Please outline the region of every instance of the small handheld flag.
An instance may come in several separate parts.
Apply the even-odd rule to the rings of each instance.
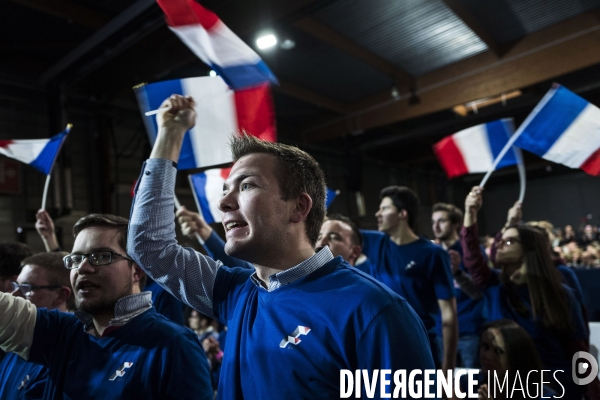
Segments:
[[[71,128],[69,124],[64,131],[48,139],[12,140],[0,140],[0,154],[4,155],[30,165],[46,175],[50,174],[58,154]]]
[[[562,164],[574,168],[579,168],[591,175],[600,176],[600,109],[564,87],[558,85],[551,89],[519,128],[520,135],[515,142],[515,146],[533,153],[547,160]]]
[[[155,116],[144,116],[146,112],[158,109],[164,100],[174,93],[193,97],[196,103],[197,124],[185,134],[178,165],[179,170],[207,167],[231,162],[229,143],[231,135],[243,130],[252,135],[268,141],[276,141],[276,135],[274,109],[269,86],[265,84],[242,90],[232,91],[220,77],[198,77],[167,81],[138,86],[134,88],[151,143],[155,142],[158,132]]]
[[[53,168],[58,154],[72,127],[69,123],[64,131],[48,139],[14,140],[0,140],[0,153],[6,156],[30,165],[46,175],[46,180],[43,193],[42,204],[42,209],[45,209],[51,174]]]
[[[443,139],[432,147],[440,163],[446,172],[449,178],[455,177],[470,173],[478,173],[487,172],[492,166],[496,158],[510,138],[514,128],[512,119],[503,119],[479,125],[460,131]],[[517,159],[514,152],[510,151],[504,156],[495,169],[503,168],[517,164]]]
[[[221,222],[221,212],[218,207],[218,203],[222,196],[223,192],[223,185],[229,174],[232,168],[225,168],[223,169],[213,169],[207,170],[201,173],[191,174],[188,177],[197,207],[202,214],[207,223],[216,223]]]
[[[158,0],[157,2],[164,12],[170,29],[204,62],[220,75],[229,86],[236,90],[268,82],[277,83],[277,79],[260,57],[225,25],[213,12],[205,8],[193,0]]]

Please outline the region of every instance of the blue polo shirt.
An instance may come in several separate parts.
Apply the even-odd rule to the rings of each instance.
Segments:
[[[229,327],[219,385],[228,389],[218,391],[218,399],[325,399],[340,398],[340,370],[373,369],[435,369],[423,324],[408,303],[379,282],[346,263],[339,256],[310,274],[271,291],[259,287],[250,279],[251,269],[222,267],[218,269],[213,294],[213,312],[218,320]]]
[[[8,353],[4,359],[0,363],[0,399],[14,400],[21,399],[42,399],[48,375],[48,370],[41,365],[25,361],[20,357],[14,353]]]
[[[38,310],[29,361],[48,367],[49,375],[44,394],[44,399],[192,399],[212,400],[213,394],[206,357],[196,335],[190,330],[172,322],[151,308],[130,320],[125,325],[109,331],[102,338],[85,333],[83,324],[76,316],[56,311]]]
[[[440,313],[438,299],[447,300],[455,297],[453,280],[451,274],[450,258],[446,251],[422,237],[413,242],[399,246],[390,239],[389,235],[376,231],[367,231],[361,230],[364,239],[363,252],[368,258],[371,263],[369,274],[386,285],[395,292],[406,299],[422,320],[429,333],[435,334],[435,316]]]

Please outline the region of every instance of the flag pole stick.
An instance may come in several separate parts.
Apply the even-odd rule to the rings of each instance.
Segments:
[[[519,175],[520,183],[520,190],[519,197],[518,201],[522,203],[524,199],[526,188],[526,173],[523,159],[521,149],[517,148],[518,147],[513,147],[517,160],[517,166]]]
[[[529,124],[537,115],[540,110],[550,101],[559,86],[554,84],[551,88],[519,127],[515,133],[511,137],[502,150],[498,155],[494,161],[493,165],[488,171],[482,180],[479,186],[484,187],[491,174],[496,168],[499,163],[514,143],[520,136],[524,130]],[[524,197],[524,191],[523,194]]]
[[[203,239],[201,237],[198,232],[194,232],[194,234],[196,238],[201,245],[204,245],[205,243]],[[174,199],[176,211],[177,210],[180,208],[181,208],[181,204],[178,199],[176,195],[174,195]]]
[[[41,208],[45,210],[46,209],[47,195],[51,178],[51,174],[50,172],[47,176],[45,183],[43,194],[42,202],[42,206]]]

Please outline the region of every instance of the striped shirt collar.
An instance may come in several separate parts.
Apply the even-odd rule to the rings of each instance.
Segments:
[[[132,319],[146,311],[152,307],[152,292],[148,291],[139,293],[123,297],[118,300],[115,305],[115,317],[109,321],[109,323],[102,336],[104,336],[111,331],[124,325]],[[92,315],[82,311],[75,311],[74,313],[77,317],[84,325],[84,330],[88,333],[94,336],[99,336],[96,331],[93,321]]]
[[[282,286],[293,282],[310,274],[333,259],[334,258],[328,246],[326,246],[309,258],[297,265],[287,270],[271,275],[269,278],[268,288],[264,288],[255,271],[251,276],[252,282],[257,286],[270,292],[275,290]]]

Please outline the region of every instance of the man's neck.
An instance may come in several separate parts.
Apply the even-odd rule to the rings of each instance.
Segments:
[[[260,264],[254,263],[256,270],[257,276],[265,288],[268,287],[269,281],[269,277],[280,272],[290,269],[296,266],[311,257],[315,254],[315,249],[310,244],[306,243],[291,253],[282,250],[278,253],[283,256],[277,258],[261,260]]]
[[[388,232],[392,241],[398,245],[402,245],[411,243],[419,239],[419,236],[414,233],[410,227],[406,224],[400,224],[390,232]]]
[[[93,321],[95,329],[99,336],[102,336],[110,321],[110,320],[114,319],[114,312],[110,314],[93,315]]]
[[[458,235],[459,234],[455,233],[446,239],[442,239],[440,240],[442,247],[446,250],[447,250],[455,244],[458,240]]]

